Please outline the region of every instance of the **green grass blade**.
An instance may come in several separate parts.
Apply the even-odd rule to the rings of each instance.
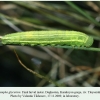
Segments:
[[[66,46],[54,46],[60,48],[73,49],[85,50],[92,51],[98,51],[99,53],[100,49],[100,48],[88,47],[89,48],[85,47],[78,47]]]
[[[89,14],[84,11],[77,6],[73,3],[70,1],[65,1],[66,3],[76,10],[84,16],[93,22],[95,25],[100,26],[100,25],[97,21],[96,23],[96,19],[95,21],[90,15],[89,17]]]

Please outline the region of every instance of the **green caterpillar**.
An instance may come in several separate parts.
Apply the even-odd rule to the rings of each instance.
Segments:
[[[92,37],[85,34],[81,32],[73,31],[66,31],[56,30],[54,31],[33,31],[21,32],[9,34],[2,37],[1,40],[2,44],[7,44],[5,45],[9,44],[24,45],[32,45],[30,46],[39,45],[50,45],[54,46],[57,45],[61,45],[61,46],[63,45],[76,46],[80,47],[78,46],[84,46],[88,47],[92,45],[93,43],[93,39]]]

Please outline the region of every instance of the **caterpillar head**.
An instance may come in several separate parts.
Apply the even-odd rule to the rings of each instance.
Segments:
[[[86,41],[85,45],[86,47],[90,47],[93,43],[93,39],[90,35]]]

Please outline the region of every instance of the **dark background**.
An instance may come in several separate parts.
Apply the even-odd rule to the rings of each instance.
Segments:
[[[80,50],[65,49],[52,47],[45,47],[45,48],[38,46],[33,47],[29,46],[14,46],[8,45],[10,46],[0,46],[0,86],[3,87],[9,87],[7,86],[14,87],[23,87],[27,86],[29,87],[44,86],[48,86],[50,83],[43,79],[40,79],[38,76],[34,75],[28,71],[24,68],[22,66],[18,61],[18,60],[13,50],[15,49],[20,59],[27,67],[44,76],[48,76],[48,77],[56,82],[60,81],[64,85],[62,86],[73,87],[80,87],[78,86],[85,87],[89,87],[89,86],[93,87],[100,86],[100,54],[99,52]],[[58,1],[54,2],[50,1],[46,2],[33,1],[20,2],[22,1],[14,2],[16,1],[7,2],[1,1],[0,4],[0,36],[21,31],[42,30],[54,30],[54,29],[82,31],[83,32],[94,37],[94,42],[92,46],[95,47],[99,48],[100,26],[100,2],[98,1],[95,2],[91,1],[84,1],[70,2]],[[48,50],[59,56],[60,60],[56,59],[54,55],[48,54],[50,53],[45,51]],[[65,62],[69,62],[73,67],[69,65],[62,62],[63,59]],[[91,71],[92,69],[92,72],[88,72]],[[64,81],[61,80],[64,79]],[[94,70],[97,69],[99,70]]]

